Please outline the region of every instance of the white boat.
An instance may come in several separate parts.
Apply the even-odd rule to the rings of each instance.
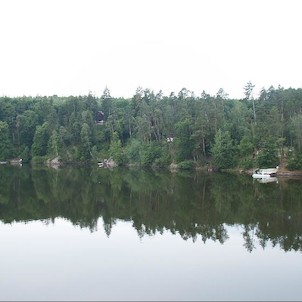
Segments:
[[[259,169],[256,169],[252,175],[253,178],[266,178],[275,177],[277,173],[278,169],[278,165],[276,168]]]
[[[252,177],[255,178],[260,179],[265,178],[269,178],[272,176],[270,174],[266,174],[256,173],[256,172],[252,174]]]

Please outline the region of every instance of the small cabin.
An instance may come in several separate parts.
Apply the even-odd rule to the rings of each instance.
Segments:
[[[99,125],[103,125],[104,123],[104,115],[103,111],[98,111],[97,113],[96,120],[96,124]]]

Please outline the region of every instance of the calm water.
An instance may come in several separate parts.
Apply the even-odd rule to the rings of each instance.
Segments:
[[[166,171],[156,172],[124,169],[106,170],[100,169],[66,168],[59,169],[0,166],[0,300],[7,300],[284,300],[302,300],[302,179],[280,179],[276,182],[264,184],[254,180],[249,176],[237,175],[188,173],[172,174]]]

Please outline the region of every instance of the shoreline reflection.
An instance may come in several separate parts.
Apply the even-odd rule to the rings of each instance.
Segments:
[[[191,172],[172,174],[168,171],[152,171],[125,169],[103,170],[104,169],[66,167],[58,170],[47,168],[31,168],[24,165],[22,169],[13,167],[0,167],[0,219],[3,223],[24,222],[39,220],[49,223],[54,223],[56,218],[63,218],[82,228],[87,228],[92,232],[96,231],[99,219],[102,218],[105,233],[109,237],[117,221],[130,222],[140,238],[161,234],[166,231],[180,235],[182,239],[196,241],[199,237],[204,243],[209,240],[223,244],[230,239],[226,226],[241,226],[245,249],[250,252],[259,244],[264,250],[269,243],[274,247],[278,246],[285,251],[302,251],[302,199],[302,188],[300,180],[283,180],[265,185],[253,181],[249,176],[226,174],[206,174]]]

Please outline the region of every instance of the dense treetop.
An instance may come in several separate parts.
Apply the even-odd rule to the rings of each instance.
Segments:
[[[107,87],[100,98],[92,95],[61,97],[56,96],[40,97],[0,97],[0,161],[18,157],[26,161],[38,162],[57,157],[64,162],[96,162],[105,158],[111,158],[120,165],[133,164],[144,166],[167,166],[174,163],[183,168],[198,166],[212,166],[218,168],[229,168],[238,167],[245,168],[273,166],[283,164],[292,169],[302,169],[302,89],[284,88],[280,87],[261,90],[258,97],[254,97],[253,86],[250,82],[244,87],[245,99],[230,99],[222,88],[213,96],[204,92],[199,96],[185,88],[166,97],[161,91],[157,92],[139,87],[131,99],[117,98],[112,97]]]

